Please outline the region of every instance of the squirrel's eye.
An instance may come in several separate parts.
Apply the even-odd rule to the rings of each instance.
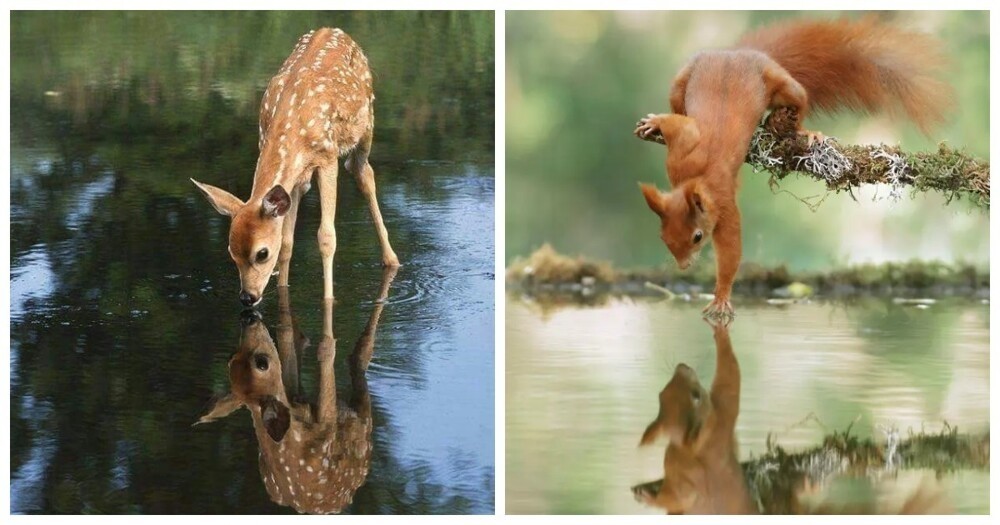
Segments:
[[[701,230],[697,230],[694,235],[693,239],[693,243],[695,244],[699,243],[702,239],[703,238],[703,234]]]
[[[257,252],[256,257],[256,263],[260,263],[266,260],[268,256],[268,252],[269,253],[267,248],[262,248]]]

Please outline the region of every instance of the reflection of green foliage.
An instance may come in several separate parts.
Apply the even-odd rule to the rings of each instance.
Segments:
[[[742,32],[770,21],[792,17],[835,17],[837,13],[745,12],[512,12],[506,16],[507,259],[531,252],[546,241],[562,251],[585,254],[629,266],[656,266],[670,257],[657,237],[658,221],[647,209],[635,183],[642,181],[665,185],[662,150],[637,140],[630,133],[638,116],[667,110],[669,84],[684,62],[697,50],[731,46]],[[908,253],[938,236],[946,246],[947,259],[983,263],[989,256],[982,241],[989,217],[962,201],[944,208],[941,195],[925,195],[858,214],[859,205],[845,194],[831,196],[815,214],[791,195],[771,193],[766,176],[744,172],[739,198],[743,221],[744,260],[770,266],[784,264],[794,271],[824,269],[838,265],[860,230],[883,236],[894,251]],[[988,157],[989,45],[988,17],[981,12],[885,13],[894,23],[928,30],[945,42],[945,54],[953,59],[950,79],[960,103],[945,126],[925,138],[911,126],[851,115],[810,119],[811,126],[848,143],[897,140],[906,151],[933,151],[939,141],[978,157]],[[823,186],[799,177],[783,180],[781,188],[800,198],[824,194]],[[875,193],[868,188],[862,199]]]

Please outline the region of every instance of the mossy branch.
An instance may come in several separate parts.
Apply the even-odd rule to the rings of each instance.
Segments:
[[[791,173],[801,173],[825,183],[828,189],[835,192],[848,191],[866,184],[890,184],[890,198],[898,199],[906,186],[917,192],[934,190],[944,193],[949,202],[954,198],[968,197],[975,206],[989,210],[990,195],[989,162],[948,146],[942,143],[936,152],[906,152],[895,146],[880,145],[841,145],[830,137],[807,148],[807,139],[796,134],[797,113],[792,108],[778,108],[755,131],[746,159],[756,172],[767,171],[772,174],[771,183],[775,184]],[[653,142],[664,143],[661,135],[655,135],[645,139]]]
[[[820,485],[836,476],[863,477],[874,480],[894,473],[900,469],[927,469],[940,473],[968,469],[989,471],[989,434],[968,435],[958,433],[957,428],[946,425],[940,433],[912,433],[904,438],[894,429],[883,429],[887,439],[881,445],[870,439],[862,440],[850,434],[850,429],[826,436],[822,445],[802,452],[790,453],[769,440],[767,453],[741,463],[746,482],[761,511],[767,514],[784,514],[796,512],[798,506],[797,495],[807,485]],[[657,492],[662,480],[632,486],[632,491],[636,494]]]

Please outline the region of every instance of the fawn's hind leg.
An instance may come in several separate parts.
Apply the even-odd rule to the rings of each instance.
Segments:
[[[391,246],[388,235],[376,198],[376,189],[373,170],[367,159],[371,145],[372,137],[369,133],[346,160],[345,167],[354,175],[360,190],[367,200],[371,217],[375,225],[382,252],[382,265],[389,267],[399,266],[399,260]]]
[[[333,299],[333,261],[336,248],[336,242],[335,217],[337,201],[337,186],[338,166],[336,160],[318,168],[317,180],[319,188],[321,204],[321,221],[318,233],[318,240],[322,258],[324,279],[324,299]]]

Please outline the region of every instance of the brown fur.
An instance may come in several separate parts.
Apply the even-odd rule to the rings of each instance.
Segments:
[[[736,199],[738,172],[746,155],[752,134],[766,110],[786,106],[797,109],[800,131],[811,141],[823,135],[802,128],[801,122],[813,108],[830,111],[840,108],[872,112],[901,110],[925,131],[940,121],[951,102],[951,89],[935,77],[942,64],[940,44],[928,36],[899,30],[870,19],[858,21],[794,21],[762,28],[746,36],[736,49],[704,52],[694,56],[675,78],[669,98],[673,114],[649,115],[638,122],[635,133],[646,140],[659,134],[668,148],[666,167],[673,191],[664,194],[651,185],[641,185],[646,204],[661,218],[661,238],[683,269],[710,240],[716,247],[717,273],[715,296],[705,313],[732,315],[731,290],[741,257],[741,224]],[[698,230],[703,233],[700,242],[694,242]]]
[[[354,176],[368,204],[382,250],[382,263],[387,266],[398,266],[399,260],[391,247],[376,199],[374,173],[368,161],[374,128],[372,76],[364,52],[347,34],[338,29],[323,28],[304,35],[276,76],[271,79],[262,101],[260,116],[260,152],[250,198],[245,203],[224,190],[192,180],[220,213],[232,217],[229,239],[229,252],[239,270],[242,292],[259,302],[273,270],[279,265],[279,286],[287,286],[298,205],[315,175],[320,189],[322,216],[318,236],[323,262],[325,298],[333,298],[332,267],[336,244],[334,221],[337,198],[338,158],[346,156],[345,166]],[[259,254],[266,249],[266,257],[259,259]]]
[[[665,509],[670,514],[756,514],[757,510],[750,498],[737,455],[735,427],[739,411],[740,370],[731,345],[728,329],[723,322],[712,323],[717,353],[717,367],[711,390],[707,391],[700,384],[694,370],[683,364],[678,365],[672,378],[659,395],[659,413],[643,434],[640,445],[648,445],[661,435],[667,437],[669,441],[664,457],[664,479],[657,493],[640,492],[635,495],[647,504]]]
[[[299,401],[299,361],[308,341],[301,333],[291,311],[287,287],[279,288],[279,319],[276,345],[262,321],[251,319],[244,321],[239,348],[229,362],[230,393],[215,400],[208,412],[197,423],[208,423],[227,416],[240,407],[246,407],[250,412],[260,450],[259,463],[260,473],[268,494],[276,503],[293,507],[297,512],[317,514],[339,513],[351,501],[356,490],[365,482],[371,461],[373,424],[371,404],[365,373],[374,350],[375,332],[396,268],[386,268],[375,308],[350,357],[352,394],[349,402],[338,401],[334,373],[336,342],[333,332],[333,301],[324,301],[324,335],[316,351],[319,364],[319,396],[315,405]],[[266,369],[260,369],[261,363],[267,363]]]

